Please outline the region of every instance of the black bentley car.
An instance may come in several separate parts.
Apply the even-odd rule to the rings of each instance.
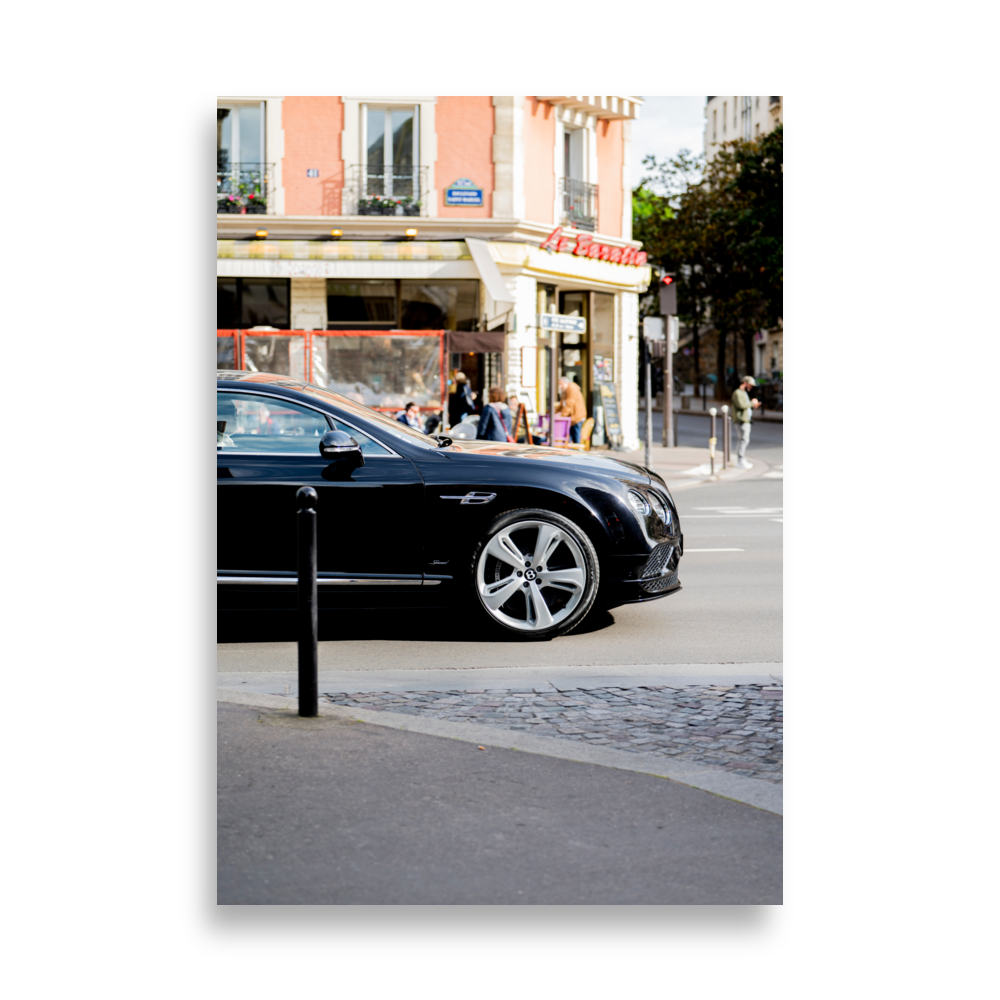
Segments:
[[[217,414],[218,492],[218,590],[220,611],[258,612],[287,611],[296,607],[296,489],[307,484],[317,490],[319,609],[464,607],[480,617],[484,626],[526,639],[550,639],[579,624],[591,610],[657,599],[680,590],[677,570],[684,543],[673,498],[657,473],[603,453],[430,437],[336,392],[282,376],[258,372],[219,371]]]

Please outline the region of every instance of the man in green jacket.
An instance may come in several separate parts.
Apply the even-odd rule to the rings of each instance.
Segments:
[[[746,451],[750,437],[752,414],[752,410],[760,406],[759,400],[750,398],[747,391],[751,387],[757,385],[755,380],[752,376],[746,375],[741,377],[740,387],[732,395],[733,425],[737,435],[737,459],[736,464],[741,468],[748,469],[754,467],[746,458]]]

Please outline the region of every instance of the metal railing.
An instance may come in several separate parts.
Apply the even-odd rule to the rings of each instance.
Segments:
[[[598,199],[598,185],[569,178],[559,178],[559,193],[562,197],[562,224],[572,226],[580,230],[595,231],[597,221]]]
[[[217,167],[217,214],[263,214],[273,210],[272,199],[274,179],[274,164],[251,162],[234,164],[230,167]]]
[[[364,165],[353,165],[348,168],[348,179],[345,187],[343,215],[386,215],[427,216],[428,210],[427,167],[383,167],[375,168]]]

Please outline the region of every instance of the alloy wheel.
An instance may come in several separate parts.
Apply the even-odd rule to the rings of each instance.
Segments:
[[[567,529],[546,520],[527,519],[516,521],[497,530],[480,550],[475,566],[475,582],[482,605],[494,619],[507,627],[526,632],[543,632],[557,627],[575,612],[587,594],[589,579],[588,561],[579,543]]]

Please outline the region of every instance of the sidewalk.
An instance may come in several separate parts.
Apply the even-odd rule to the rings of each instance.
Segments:
[[[690,786],[681,775],[667,781],[635,754],[485,726],[325,705],[317,719],[300,719],[286,699],[257,695],[241,699],[229,695],[218,707],[218,904],[364,905],[777,904],[781,902],[781,817],[770,810],[734,801],[721,786],[712,793]],[[746,794],[752,786],[774,788],[768,782],[722,774],[717,777]]]
[[[759,476],[770,471],[770,466],[757,456],[749,456],[754,466],[746,471],[731,464],[723,471],[722,445],[721,437],[716,449],[714,475],[711,469],[710,455],[707,447],[680,446],[668,448],[654,444],[650,451],[651,468],[663,478],[669,489],[673,490],[703,483]],[[645,449],[641,448],[634,451],[611,453],[614,457],[645,466]]]

